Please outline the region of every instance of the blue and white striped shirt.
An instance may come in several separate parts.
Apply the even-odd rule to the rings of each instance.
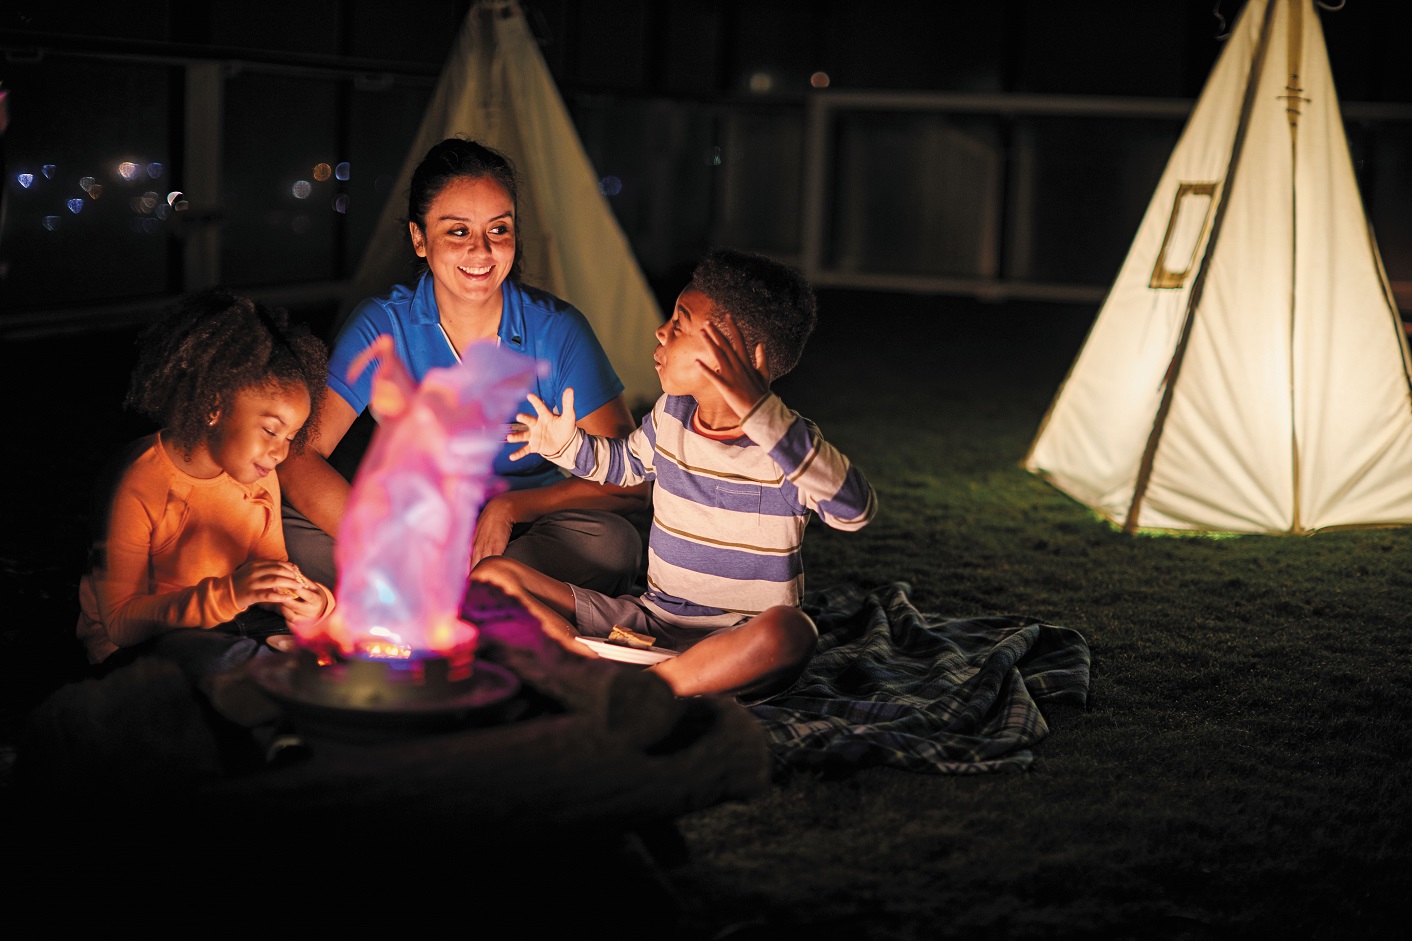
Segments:
[[[625,440],[593,436],[580,431],[553,460],[577,476],[598,482],[627,486],[655,480],[645,604],[671,624],[708,630],[733,626],[774,605],[797,605],[803,592],[802,541],[811,510],[836,530],[857,530],[876,513],[876,493],[858,469],[822,438],[817,427],[769,392],[740,423],[744,436],[722,442],[692,431],[695,398],[663,395],[639,427]]]

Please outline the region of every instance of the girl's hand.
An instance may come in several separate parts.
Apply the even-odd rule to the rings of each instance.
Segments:
[[[306,589],[299,591],[295,596],[285,596],[279,603],[279,610],[289,625],[315,622],[326,613],[327,600],[325,594],[310,584]]]
[[[548,456],[556,455],[566,447],[573,437],[576,425],[576,415],[574,409],[574,393],[572,388],[565,388],[563,396],[562,408],[560,412],[551,411],[539,397],[533,393],[528,394],[528,400],[537,414],[532,416],[522,413],[516,415],[514,420],[526,426],[525,430],[512,432],[506,435],[506,442],[524,442],[524,446],[510,455],[511,460],[518,460],[532,453]]]
[[[283,607],[285,602],[298,599],[314,603],[321,607],[324,603],[322,594],[304,578],[297,567],[289,562],[273,560],[252,560],[237,568],[231,576],[237,605],[243,610],[255,604],[268,604]]]

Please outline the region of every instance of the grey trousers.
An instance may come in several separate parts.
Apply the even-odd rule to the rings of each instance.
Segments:
[[[643,555],[642,539],[635,525],[623,515],[604,510],[565,510],[546,515],[529,524],[516,524],[504,555],[562,581],[613,596],[631,591],[638,577]],[[289,557],[307,576],[332,588],[335,584],[334,539],[287,503],[282,507],[284,536]]]

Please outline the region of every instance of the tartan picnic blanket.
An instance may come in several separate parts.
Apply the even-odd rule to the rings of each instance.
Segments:
[[[1088,698],[1090,654],[1087,642],[1077,631],[1017,615],[948,619],[921,613],[911,604],[907,582],[894,582],[870,590],[849,586],[807,593],[801,607],[814,618],[820,634],[818,649],[799,679],[786,691],[748,708],[763,725],[777,773],[800,769],[835,770],[881,764],[917,772],[955,774],[1024,770],[1034,761],[1031,747],[1050,733],[1040,704],[1063,703],[1083,707]]]

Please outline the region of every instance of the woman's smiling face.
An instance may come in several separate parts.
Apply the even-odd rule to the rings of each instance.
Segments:
[[[502,185],[489,177],[458,177],[448,182],[432,202],[426,214],[425,231],[414,221],[408,222],[416,255],[425,259],[436,283],[438,304],[443,307],[452,304],[478,309],[499,303],[501,285],[510,272],[517,248],[513,201]]]

